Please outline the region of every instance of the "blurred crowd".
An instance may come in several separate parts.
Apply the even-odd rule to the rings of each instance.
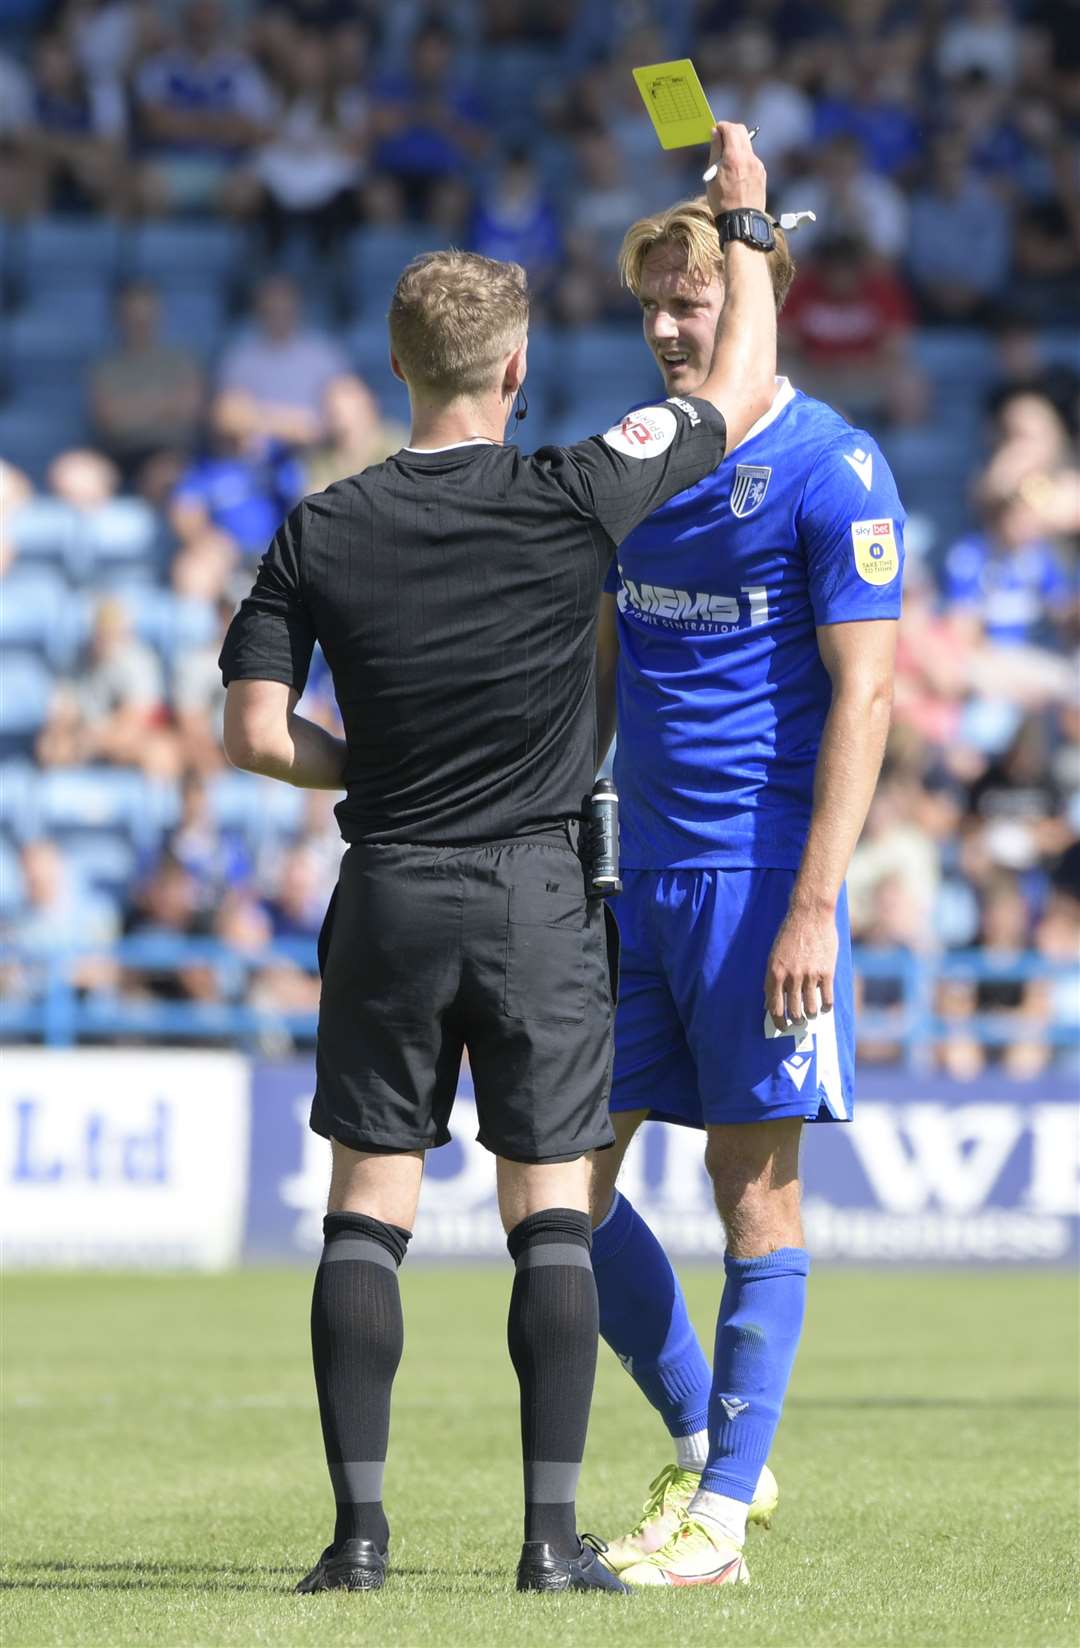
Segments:
[[[314,939],[342,850],[326,796],[277,800],[222,766],[217,650],[269,535],[296,499],[385,456],[404,440],[403,405],[387,378],[374,261],[411,245],[455,243],[526,264],[535,300],[535,379],[564,379],[534,410],[531,441],[591,433],[591,408],[632,390],[616,338],[649,393],[650,371],[613,269],[620,237],[633,217],[695,191],[699,154],[660,151],[629,72],[634,65],[691,54],[716,112],[757,126],[774,209],[814,211],[792,239],[799,270],[782,325],[783,370],[881,438],[912,510],[894,725],[882,782],[849,878],[854,933],[861,944],[924,961],[977,950],[993,964],[977,977],[946,969],[929,1006],[943,1020],[936,1058],[965,1078],[992,1064],[1029,1076],[1055,1059],[1044,1026],[1080,1023],[1076,982],[1016,969],[1022,954],[1069,964],[1080,940],[1080,710],[1077,703],[1080,351],[1071,328],[1080,304],[1080,3],[1057,0],[395,0],[6,0],[0,25],[0,205],[14,237],[42,222],[113,224],[125,236],[163,225],[228,225],[244,254],[177,304],[167,274],[130,269],[110,283],[102,333],[85,361],[83,439],[43,464],[3,465],[0,628],[15,663],[1,735],[8,779],[0,826],[0,934],[22,952],[0,979],[17,999],[40,987],[34,959],[82,945],[78,988],[131,1001],[252,1001],[282,1015],[310,1013],[317,995],[310,971],[271,942]],[[244,965],[157,969],[106,959],[116,936],[163,933],[222,939]],[[896,1058],[906,990],[901,976],[867,973],[865,1058]],[[334,727],[338,709],[317,657],[304,710]],[[197,319],[208,296],[226,318],[220,347],[200,347]],[[15,275],[0,297],[16,319],[37,300]]]

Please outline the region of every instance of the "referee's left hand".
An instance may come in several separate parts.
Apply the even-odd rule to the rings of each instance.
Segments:
[[[768,961],[764,986],[766,1008],[778,1026],[802,1018],[813,1019],[820,1010],[829,1011],[833,1004],[833,981],[838,951],[838,940],[834,910],[791,909],[776,936]]]

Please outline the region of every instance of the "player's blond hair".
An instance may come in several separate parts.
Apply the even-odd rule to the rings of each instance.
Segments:
[[[690,281],[706,285],[715,273],[723,274],[724,260],[712,212],[705,196],[681,201],[664,212],[638,219],[625,234],[619,256],[619,271],[622,283],[639,296],[645,260],[656,246],[669,245],[681,249],[685,255]],[[781,310],[795,274],[795,267],[784,231],[774,223],[775,248],[767,254],[777,312]]]
[[[529,304],[525,271],[517,263],[497,261],[480,255],[451,249],[420,255],[407,265],[396,285],[388,315],[391,348],[409,385],[445,398],[471,395],[491,388],[500,364],[527,336]]]

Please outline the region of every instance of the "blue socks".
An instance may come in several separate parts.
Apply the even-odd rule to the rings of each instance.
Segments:
[[[709,1402],[709,1458],[701,1479],[701,1489],[749,1504],[776,1431],[799,1340],[805,1309],[809,1256],[802,1248],[785,1248],[761,1257],[742,1259],[725,1256],[726,1282],[719,1311],[712,1387]]]
[[[659,1241],[623,1195],[616,1191],[611,1210],[592,1235],[592,1263],[598,1292],[600,1333],[662,1418],[672,1437],[684,1437],[706,1429],[712,1374],[689,1318],[681,1286]]]

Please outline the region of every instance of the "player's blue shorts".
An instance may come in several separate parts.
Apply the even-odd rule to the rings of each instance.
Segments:
[[[768,955],[788,908],[796,872],[783,869],[624,870],[624,890],[613,902],[621,936],[620,989],[615,1025],[615,1054],[611,1110],[647,1110],[651,1118],[695,1126],[800,1117],[808,1121],[851,1120],[853,1105],[854,1063],[853,986],[846,896],[842,894],[837,913],[839,944],[832,1013],[820,1015],[811,1035],[798,1042],[791,1035],[768,1038],[765,1032],[764,981]]]

